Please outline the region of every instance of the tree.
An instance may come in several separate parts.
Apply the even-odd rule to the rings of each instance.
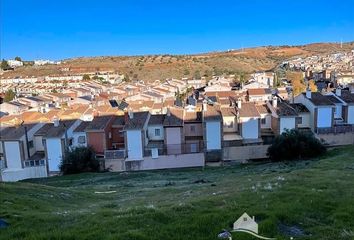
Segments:
[[[14,99],[16,95],[14,91],[11,89],[10,89],[5,93],[4,100],[6,102],[8,102]]]
[[[303,80],[303,78],[302,73],[298,72],[287,72],[286,75],[288,80],[290,80],[292,84],[294,96],[296,96],[301,93],[305,91],[306,90],[306,86]]]
[[[309,80],[308,82],[310,90],[313,92],[317,92],[317,87],[314,81],[313,80]]]
[[[294,129],[290,130],[287,130],[280,135],[276,137],[272,145],[268,149],[268,155],[272,161],[292,160],[296,160],[304,158],[311,158],[319,156],[325,153],[326,149],[322,143],[311,133],[304,133]]]
[[[10,68],[9,64],[8,63],[4,58],[1,63],[1,69],[6,69]]]
[[[124,74],[124,76],[123,81],[126,82],[130,82],[130,79],[128,74]]]
[[[199,70],[196,70],[194,74],[194,79],[201,79],[201,75]]]
[[[90,80],[90,76],[88,74],[84,74],[83,76],[83,80]]]
[[[22,60],[18,55],[17,57],[16,55],[15,60],[23,62],[22,61]]]
[[[189,69],[185,68],[187,69],[184,69],[184,73],[182,73],[186,76],[190,74],[190,73]]]
[[[66,151],[64,157],[61,162],[60,166],[60,170],[64,175],[68,174],[72,174],[86,172],[98,172],[99,170],[99,163],[97,159],[96,158],[94,150],[90,147],[79,147]]]

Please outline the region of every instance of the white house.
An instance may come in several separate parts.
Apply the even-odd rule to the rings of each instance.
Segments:
[[[259,138],[260,136],[260,119],[261,117],[256,107],[255,103],[247,102],[243,103],[239,100],[238,99],[237,108],[238,122],[240,135],[241,135],[244,140],[254,140]]]
[[[0,153],[1,157],[0,172],[0,180],[5,181],[16,181],[29,178],[47,177],[47,173],[44,153],[36,150],[34,139],[34,133],[44,125],[39,123],[37,124],[29,124],[4,128],[0,131]]]
[[[69,120],[59,121],[59,119],[54,119],[53,123],[47,123],[35,133],[35,137],[42,138],[42,143],[44,150],[46,154],[46,159],[49,173],[54,173],[59,171],[59,166],[67,148],[72,147],[73,139],[73,130],[78,127],[82,120]]]
[[[253,232],[257,234],[258,234],[258,225],[256,221],[254,215],[252,218],[246,213],[245,213],[234,222],[233,226],[233,230],[248,230]]]
[[[275,74],[272,72],[257,72],[253,74],[252,75],[252,79],[257,82],[268,87],[273,87],[273,83]]]
[[[274,97],[271,104],[269,101],[266,106],[271,110],[272,114],[272,121],[271,125],[273,130],[275,134],[281,134],[287,130],[296,129],[297,127],[297,121],[298,115],[296,110],[288,104],[286,102],[278,101],[278,97]]]
[[[144,154],[144,149],[148,142],[148,137],[146,133],[147,131],[148,124],[150,117],[150,112],[138,112],[134,113],[130,111],[126,120],[125,125],[123,129],[125,131],[127,158],[128,161],[136,161],[143,160]]]
[[[22,61],[14,60],[7,60],[8,65],[11,67],[19,67],[23,66],[23,62]]]
[[[220,113],[220,111],[217,111],[214,106],[209,106],[205,103],[203,103],[203,119],[205,131],[204,135],[205,135],[206,150],[209,151],[217,150],[221,150],[222,134],[222,127],[221,123],[222,119]]]
[[[343,106],[343,110],[342,114],[344,122],[348,124],[354,124],[354,92],[351,92],[347,90],[343,90],[339,92],[337,91],[336,90],[336,94],[340,100],[341,99],[344,103]]]
[[[329,129],[333,127],[334,123],[334,118],[335,106],[329,99],[318,92],[312,92],[309,90],[307,90],[306,93],[302,93],[295,97],[294,100],[295,103],[302,103],[309,110],[310,114],[310,126],[312,131],[316,132],[320,129]]]
[[[73,131],[72,138],[72,147],[87,147],[87,138],[85,130],[88,125],[91,122],[86,121],[82,121]]]

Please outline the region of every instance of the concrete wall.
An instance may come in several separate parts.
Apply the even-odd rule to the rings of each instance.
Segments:
[[[302,123],[300,124],[298,124],[298,128],[310,128],[310,113],[300,113],[299,116],[300,117],[302,118]]]
[[[241,118],[242,126],[242,131],[241,136],[245,139],[257,139],[259,136],[259,119],[253,118]]]
[[[48,162],[49,171],[59,171],[59,166],[63,156],[62,147],[62,143],[60,138],[47,138],[46,141],[46,146]]]
[[[291,130],[291,129],[295,129],[296,124],[296,120],[295,117],[281,117],[280,120],[280,134],[282,134],[286,129]]]
[[[353,105],[349,105],[351,106],[348,106],[348,123],[350,124],[354,124],[354,107]]]
[[[20,142],[18,141],[6,141],[8,142],[4,142],[5,153],[6,157],[7,168],[12,169],[21,169],[22,167],[22,162],[21,153]]]
[[[213,122],[208,122],[210,121],[206,122],[206,144],[207,150],[216,150],[221,149],[221,124],[219,121]]]
[[[265,119],[265,124],[262,124],[262,120],[261,123],[261,128],[264,129],[270,129],[271,127],[271,115],[269,114],[261,114],[261,119]]]
[[[246,161],[244,160],[254,159],[258,159],[267,158],[267,149],[268,149],[270,145],[252,145],[248,146],[228,147],[223,147],[223,160]]]
[[[164,129],[162,125],[152,125],[148,126],[148,134],[149,140],[155,141],[164,140]],[[155,135],[155,129],[159,129],[160,130],[160,134],[159,136]]]
[[[203,128],[202,123],[185,123],[184,128],[183,126],[184,132],[185,137],[190,136],[203,136]],[[192,126],[194,126],[195,132],[191,131]]]
[[[332,108],[330,107],[319,107],[318,109],[317,126],[318,128],[325,127],[332,127]]]
[[[343,133],[341,134],[317,134],[315,135],[318,139],[326,141],[324,142],[330,146],[333,146],[348,145],[354,144],[354,133]]]
[[[125,163],[124,159],[105,159],[105,169],[109,169],[110,171],[117,172],[124,171],[125,169]]]
[[[238,130],[237,126],[236,117],[232,116],[233,117],[229,116],[223,116],[223,132],[236,132]],[[232,124],[232,128],[231,126]]]
[[[85,132],[74,132],[72,136],[73,138],[73,147],[86,147],[87,145],[87,137]],[[79,137],[84,137],[85,139],[85,143],[79,143]]]
[[[132,160],[138,160],[143,158],[143,154],[142,137],[142,131],[140,130],[129,130],[125,133],[127,133],[127,150],[128,158]]]
[[[182,134],[182,128],[178,127],[173,127],[175,128],[165,128],[166,132],[166,138],[167,150],[168,154],[177,154],[181,153]]]
[[[38,151],[44,151],[43,139],[43,137],[41,136],[35,136],[34,139],[35,150]]]
[[[166,155],[160,156],[156,159],[152,159],[151,157],[145,157],[143,161],[142,162],[142,170],[162,169],[173,168],[195,167],[199,167],[204,166],[204,153],[197,153],[193,154],[189,154],[171,155]]]
[[[47,177],[47,173],[46,166],[40,166],[36,167],[29,167],[21,169],[7,169],[0,172],[2,181],[6,182],[10,182],[17,181],[25,179],[34,178]]]

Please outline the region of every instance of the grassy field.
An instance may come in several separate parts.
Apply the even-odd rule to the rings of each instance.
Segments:
[[[224,228],[230,229],[234,221],[244,212],[254,215],[259,225],[259,233],[264,236],[280,239],[290,239],[290,235],[297,239],[354,239],[354,146],[329,151],[326,156],[318,159],[289,163],[261,163],[238,166],[200,169],[174,170],[122,173],[83,174],[34,180],[16,183],[0,183],[0,217],[9,222],[10,226],[0,230],[0,239],[176,239],[217,239],[217,234]],[[256,239],[243,233],[233,233],[234,239]],[[98,193],[96,192],[117,191],[112,193]]]

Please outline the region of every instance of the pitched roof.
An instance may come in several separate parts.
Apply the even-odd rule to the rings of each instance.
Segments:
[[[279,102],[278,101],[277,106],[275,109],[277,115],[280,116],[294,116],[298,115],[296,110],[288,104],[284,102]]]
[[[38,135],[43,136],[47,138],[57,137],[61,137],[65,132],[65,130],[71,127],[76,121],[77,120],[64,120],[59,122],[59,126],[57,127],[55,127],[53,123],[48,123],[46,124],[35,133],[35,135]]]
[[[253,89],[248,89],[247,92],[248,90],[248,95],[267,95],[271,94],[271,90],[268,88],[255,88]]]
[[[164,114],[159,114],[155,115],[151,115],[149,121],[148,125],[162,125],[164,121],[166,115]]]
[[[125,116],[117,116],[113,122],[113,124],[111,125],[116,126],[123,126],[125,123]]]
[[[306,106],[300,103],[291,103],[290,106],[295,109],[298,113],[304,113],[309,112],[309,111]]]
[[[262,105],[257,105],[256,107],[259,113],[262,114],[266,114],[271,113],[271,112],[267,106],[267,104],[260,104]]]
[[[311,94],[311,98],[308,100],[310,101],[316,106],[332,106],[333,104],[329,99],[320,93],[318,92],[312,92]],[[306,99],[306,93],[302,93],[305,97]]]
[[[90,122],[86,128],[86,131],[95,131],[104,130],[108,124],[114,117],[115,116],[110,115],[106,115],[104,116],[98,116],[94,117],[94,119]]]
[[[137,112],[133,113],[133,117],[131,118],[128,117],[128,118],[125,124],[124,129],[124,130],[141,129],[143,128],[146,121],[149,115],[149,112],[145,111],[146,112]]]
[[[185,111],[184,116],[183,118],[184,122],[202,122],[202,112],[198,111],[199,112],[195,111],[190,111],[192,112]]]
[[[171,108],[170,107],[169,112],[165,117],[163,124],[166,127],[179,127],[183,126],[183,109],[175,108]]]
[[[342,103],[338,98],[333,95],[326,95],[325,97],[331,101],[331,102],[335,104],[338,103]]]
[[[354,104],[354,93],[349,92],[351,91],[346,90],[342,90],[340,98],[345,102],[349,104]]]
[[[236,110],[235,107],[222,107],[221,106],[220,111],[223,117],[231,117],[229,116],[233,117],[237,116]]]
[[[260,115],[256,107],[255,103],[248,102],[244,102],[243,104],[242,102],[241,108],[237,108],[240,117],[260,117]]]
[[[27,127],[27,132],[33,128],[36,124],[24,124],[26,125],[16,126],[3,128],[0,133],[0,140],[18,140],[23,136],[25,135],[25,126]]]
[[[78,125],[80,126],[78,126],[72,131],[75,132],[85,132],[86,128],[89,124],[91,122],[85,121],[82,122]]]
[[[204,121],[220,121],[221,119],[220,110],[212,106],[208,106],[206,111],[201,112],[203,113],[203,117]]]

